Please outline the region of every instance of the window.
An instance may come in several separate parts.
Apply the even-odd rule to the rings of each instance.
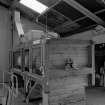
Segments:
[[[41,14],[43,12],[48,8],[47,6],[43,4],[36,0],[20,0],[20,3],[29,8]]]

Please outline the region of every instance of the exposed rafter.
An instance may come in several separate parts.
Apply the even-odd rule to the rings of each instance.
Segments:
[[[76,22],[82,20],[86,18],[87,17],[82,17],[78,19],[75,19],[77,20],[70,22],[72,21],[68,21],[59,26],[53,29],[55,30],[55,31],[60,29],[61,28],[66,26],[71,25],[71,26],[76,24]],[[79,25],[78,24],[78,26],[79,26]]]
[[[49,10],[53,10],[51,9],[58,4],[59,4],[60,1],[57,1],[56,3],[51,6],[45,11],[41,14],[36,17],[36,21],[39,22],[38,19],[39,21],[39,17],[40,17],[45,14],[45,13],[51,11]]]
[[[60,29],[62,27],[66,27],[64,26],[71,25],[72,27],[73,24],[86,18],[88,16],[83,16],[85,17],[81,17],[71,22],[72,21],[68,21],[59,26],[54,29],[55,31]],[[100,10],[94,13],[96,15],[100,13],[105,12],[105,9],[101,9],[103,10]]]
[[[55,3],[61,1],[59,0],[37,0],[40,2],[49,7],[50,7],[55,4]]]
[[[92,20],[96,22],[98,24],[105,26],[105,22],[100,18],[90,11],[80,4],[74,0],[64,0],[64,1],[74,8],[82,13],[88,17]]]
[[[70,18],[59,12],[53,9],[52,10],[60,14],[66,18],[67,19],[68,19],[67,23],[70,23],[68,25],[71,23],[73,23],[73,24],[70,25],[74,25],[78,27],[80,26],[78,23],[74,22],[74,23],[73,22]],[[61,28],[60,26],[63,26],[61,25],[58,27]],[[67,25],[66,24],[66,26],[67,26]]]
[[[82,28],[78,30],[73,31],[69,31],[65,33],[61,33],[59,34],[63,37],[67,37],[78,33],[84,32],[89,30],[93,30],[97,25],[92,25],[84,28]]]
[[[9,2],[6,0],[0,0],[0,3],[5,6],[8,7],[10,6],[11,2]]]

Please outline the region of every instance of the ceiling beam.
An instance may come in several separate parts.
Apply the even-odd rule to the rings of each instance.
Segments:
[[[89,30],[95,29],[94,28],[98,25],[92,25],[87,27],[79,29],[78,29],[74,31],[70,31],[65,33],[61,33],[59,34],[63,37],[66,37],[76,34],[88,31]]]
[[[4,4],[9,6],[11,4],[6,0],[0,0],[0,2]]]
[[[79,24],[75,22],[77,22],[86,18],[87,17],[82,17],[80,18],[79,18],[73,21],[68,21],[64,23],[59,26],[54,28],[55,32],[56,31],[62,28],[63,27],[67,26],[70,25],[68,26],[72,25],[70,26],[77,24],[78,24],[79,27]]]
[[[105,22],[100,18],[90,11],[80,4],[74,0],[64,0],[64,1],[74,8],[82,13],[89,18],[94,21],[98,24],[105,26]]]
[[[73,22],[70,18],[66,16],[62,13],[54,9],[51,9],[54,11],[64,17],[68,20],[67,23],[69,22],[69,24],[68,25]],[[70,25],[80,26],[78,23],[74,22],[73,24]],[[63,26],[61,25],[57,27]],[[66,23],[66,22],[65,21],[65,23]],[[65,25],[64,24],[64,26],[65,26]]]
[[[87,16],[83,16],[85,17],[81,17],[71,22],[72,21],[68,21],[59,26],[53,29],[56,30],[54,31],[61,29],[59,28],[64,27],[68,25],[72,25],[71,26],[75,23],[82,20],[87,18]],[[100,10],[94,13],[96,15],[100,13],[105,12],[105,9],[101,9],[103,10]]]
[[[0,4],[1,4],[6,7],[9,8],[11,2],[9,2],[6,0],[0,0]]]
[[[45,11],[41,14],[37,16],[36,20],[38,23],[39,18],[43,15],[51,10],[52,10],[52,8],[58,4],[59,4],[60,0],[58,1],[54,4],[51,6]]]

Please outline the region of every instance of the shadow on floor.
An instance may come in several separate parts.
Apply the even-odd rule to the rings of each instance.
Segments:
[[[92,88],[87,88],[86,91],[87,101],[88,105],[105,105],[105,88],[101,87],[96,87]]]

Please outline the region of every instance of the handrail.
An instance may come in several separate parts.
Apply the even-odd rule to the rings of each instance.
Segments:
[[[43,81],[43,77],[40,75],[28,72],[24,71],[25,72],[21,72],[19,69],[15,69],[15,67],[13,71],[15,73],[19,73],[20,75],[29,77],[31,80],[31,78],[36,81],[36,79],[40,81]]]

